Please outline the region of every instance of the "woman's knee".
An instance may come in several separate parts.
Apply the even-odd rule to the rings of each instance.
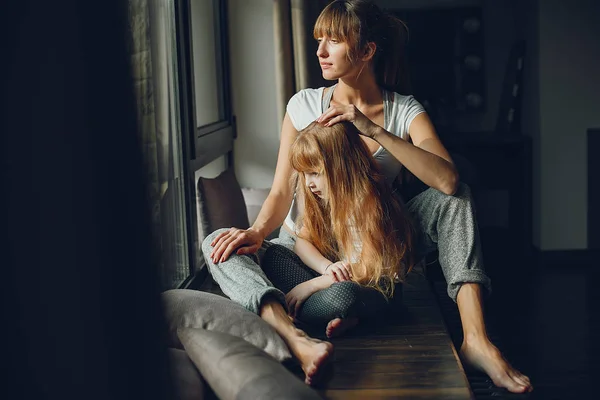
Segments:
[[[471,191],[470,186],[463,182],[459,182],[459,184],[456,193],[452,196],[454,197],[468,199],[470,200],[472,196],[471,195]]]
[[[220,233],[225,232],[229,230],[228,228],[222,228],[216,230],[210,234],[206,236],[202,243],[202,253],[205,255],[210,254],[212,251],[213,247],[211,244],[213,241]]]
[[[435,190],[438,204],[448,207],[459,207],[470,206],[472,203],[471,189],[466,183],[460,182],[457,189],[456,193],[452,195],[447,195],[439,191]]]
[[[456,193],[452,196],[448,196],[449,198],[447,201],[447,209],[457,212],[461,212],[469,214],[473,213],[474,208],[473,205],[473,201],[470,187],[466,184],[461,182],[458,188]]]

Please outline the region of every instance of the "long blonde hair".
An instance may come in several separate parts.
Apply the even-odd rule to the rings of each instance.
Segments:
[[[375,288],[388,297],[393,295],[395,279],[402,281],[413,265],[412,243],[413,237],[413,226],[399,200],[394,196],[355,126],[345,121],[327,127],[315,121],[298,134],[290,149],[290,163],[296,172],[297,190],[303,201],[303,209],[296,224],[303,227],[304,239],[308,240],[326,257],[332,260],[341,260],[356,252],[354,239],[356,234],[363,245],[357,258],[351,265],[352,279],[361,284]],[[316,173],[325,175],[328,197],[322,200],[305,185],[304,173]]]

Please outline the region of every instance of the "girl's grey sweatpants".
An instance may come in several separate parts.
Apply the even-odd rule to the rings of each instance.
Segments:
[[[417,246],[418,259],[437,249],[439,261],[447,283],[447,294],[455,301],[462,283],[477,283],[482,285],[487,291],[491,293],[491,283],[483,268],[481,247],[473,203],[469,187],[461,183],[456,193],[452,196],[446,195],[435,189],[430,188],[416,196],[407,203],[407,207],[412,215],[418,235],[416,242]],[[261,268],[260,263],[266,249],[274,242],[293,250],[294,238],[282,227],[279,237],[270,241],[266,241],[254,256],[240,256],[233,254],[225,261],[217,264],[213,263],[209,256],[212,251],[211,243],[215,237],[226,229],[217,230],[206,237],[203,242],[202,249],[207,265],[212,276],[227,296],[251,311],[258,313],[263,298],[267,295],[273,296],[285,305],[285,297],[282,291],[274,287]]]

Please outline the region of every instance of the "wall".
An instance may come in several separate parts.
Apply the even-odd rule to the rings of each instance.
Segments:
[[[215,37],[214,32],[215,28],[214,13],[214,8],[212,2],[208,1],[191,1],[192,38],[194,67],[194,79],[196,118],[197,126],[203,126],[215,122],[219,120],[219,106],[217,94],[217,73],[215,59]]]
[[[600,46],[597,41],[600,36],[600,2],[593,0],[564,1],[560,0],[538,1],[539,12],[540,146],[541,178],[540,195],[541,199],[540,248],[544,250],[577,249],[587,248],[587,164],[586,129],[600,125]]]
[[[233,109],[237,119],[238,135],[234,145],[234,159],[236,175],[242,187],[269,188],[273,180],[278,150],[279,140],[275,84],[275,73],[273,11],[273,0],[229,0],[230,39]]]
[[[533,152],[533,245],[541,250],[567,250],[588,248],[587,237],[587,153],[586,132],[589,127],[600,126],[600,76],[598,72],[600,64],[600,48],[596,40],[600,35],[600,27],[595,23],[600,15],[600,3],[593,0],[580,0],[568,2],[557,0],[529,0],[517,2],[517,35],[527,39],[527,55],[525,67],[522,130],[532,136]]]
[[[465,6],[480,5],[483,0],[375,0],[374,2],[382,8],[419,8],[454,7]]]
[[[515,39],[515,24],[516,14],[512,1],[482,0],[376,0],[377,5],[385,9],[422,8],[441,8],[458,7],[481,6],[482,11],[484,42],[485,94],[487,107],[483,113],[464,114],[456,117],[455,125],[457,130],[466,132],[479,131],[491,131],[495,128],[502,83],[510,48]]]
[[[539,21],[538,0],[518,1],[517,16],[517,36],[526,39],[526,56],[524,65],[523,80],[522,117],[522,129],[523,133],[530,136],[532,141],[532,225],[532,243],[536,248],[541,249],[541,224],[542,218],[541,209],[541,164],[540,143],[541,139],[540,132],[540,111],[539,36]]]

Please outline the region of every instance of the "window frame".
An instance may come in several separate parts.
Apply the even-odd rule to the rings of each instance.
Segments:
[[[231,165],[233,146],[233,141],[236,137],[236,125],[232,107],[229,47],[228,16],[227,0],[213,0],[215,24],[215,48],[217,67],[217,78],[221,81],[217,99],[224,109],[218,111],[223,117],[219,121],[198,127],[196,122],[194,68],[192,36],[191,0],[175,0],[177,54],[178,60],[179,92],[183,145],[183,156],[187,163],[185,167],[186,183],[185,187],[186,225],[190,245],[188,249],[190,262],[190,276],[181,286],[187,287],[195,275],[205,269],[200,247],[196,223],[198,219],[196,208],[196,191],[195,172],[221,156],[226,156],[228,166]]]

